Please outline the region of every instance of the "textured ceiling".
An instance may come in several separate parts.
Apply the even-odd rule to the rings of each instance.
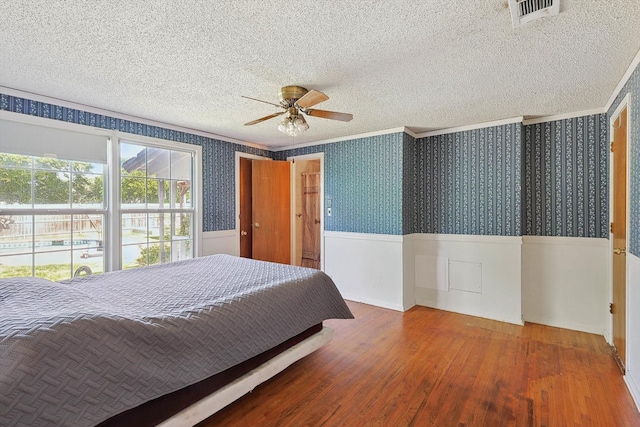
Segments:
[[[66,1],[62,0],[30,1],[0,1],[0,85],[64,100],[268,146],[284,146],[406,126],[418,132],[521,116],[551,115],[604,107],[640,47],[640,0],[561,0],[561,14],[513,30],[506,0],[355,1],[290,2],[267,0],[245,1]],[[331,98],[316,108],[352,113],[355,119],[348,123],[310,117],[310,130],[294,140],[277,131],[277,118],[249,127],[242,124],[277,111],[275,107],[241,98],[241,94],[277,103],[280,86],[299,85],[323,91]]]

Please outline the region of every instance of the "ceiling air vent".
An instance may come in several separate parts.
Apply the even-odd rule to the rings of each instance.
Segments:
[[[512,18],[513,27],[516,28],[535,20],[545,17],[557,15],[559,12],[559,4],[560,0],[508,0]]]

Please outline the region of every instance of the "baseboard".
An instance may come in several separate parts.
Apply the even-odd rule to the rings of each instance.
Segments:
[[[401,305],[391,304],[387,302],[368,298],[364,298],[355,296],[351,296],[342,292],[343,299],[351,301],[361,303],[378,307],[383,308],[390,309],[396,311],[402,312],[406,311]]]
[[[417,298],[416,305],[428,307],[440,310],[452,312],[486,319],[499,321],[516,325],[523,326],[524,324],[523,319],[505,317],[498,315],[493,312],[485,312],[481,310],[469,310],[461,309],[458,307],[449,307],[442,305],[434,305],[429,301]]]
[[[594,334],[602,336],[606,339],[607,331],[604,329],[598,329],[591,326],[578,323],[568,322],[557,319],[523,315],[524,322],[544,325],[558,328],[571,330]]]

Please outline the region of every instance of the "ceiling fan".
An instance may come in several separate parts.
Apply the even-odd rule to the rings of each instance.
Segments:
[[[307,90],[306,88],[298,86],[285,86],[280,89],[280,103],[278,104],[245,96],[241,97],[248,99],[269,104],[285,110],[245,123],[245,126],[253,125],[281,115],[286,114],[285,118],[278,124],[278,130],[290,136],[296,136],[306,131],[309,127],[302,113],[309,116],[342,121],[347,122],[352,120],[353,115],[351,114],[309,108],[329,99],[327,95],[317,90]]]

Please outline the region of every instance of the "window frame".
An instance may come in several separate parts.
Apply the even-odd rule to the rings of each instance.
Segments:
[[[53,119],[0,110],[0,120],[11,121],[105,137],[107,141],[107,162],[103,176],[106,184],[104,188],[105,196],[105,209],[72,208],[68,209],[19,209],[0,209],[0,212],[27,215],[50,214],[59,214],[100,213],[104,215],[103,229],[105,254],[104,272],[120,270],[122,251],[120,230],[122,211],[120,204],[120,188],[122,180],[120,170],[120,143],[128,143],[145,145],[151,147],[187,152],[191,152],[194,157],[194,173],[191,191],[193,219],[192,226],[193,258],[201,256],[202,250],[203,194],[202,147],[198,145],[138,135],[120,131],[97,128],[91,126],[61,121]],[[35,264],[31,265],[34,270]]]

